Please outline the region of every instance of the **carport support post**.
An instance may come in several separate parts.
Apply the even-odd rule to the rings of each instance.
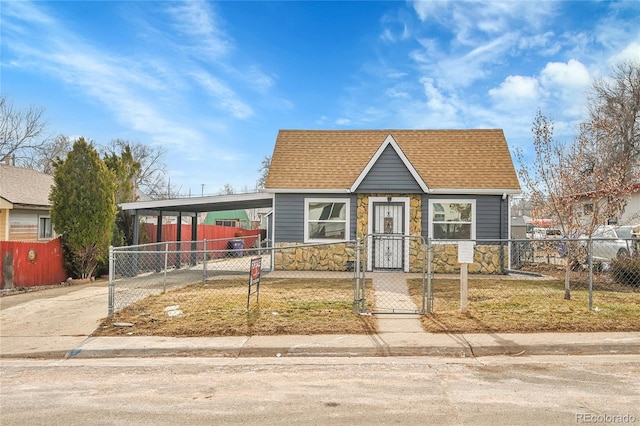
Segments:
[[[192,252],[191,261],[191,265],[195,266],[197,263],[197,225],[198,213],[194,213],[194,216],[192,217],[191,230],[191,241],[192,239],[191,248]],[[203,260],[204,262],[204,257]]]
[[[176,236],[177,244],[176,269],[181,269],[182,245],[182,213],[180,212],[177,217],[177,221]]]

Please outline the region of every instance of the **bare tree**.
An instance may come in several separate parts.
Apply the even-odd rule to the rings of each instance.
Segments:
[[[606,142],[609,146],[605,148],[612,164],[624,166],[625,178],[626,183],[632,183],[634,178],[634,168],[637,169],[640,158],[640,61],[626,61],[613,67],[611,76],[598,79],[592,84],[591,93],[588,105],[589,116],[588,137],[597,139],[600,146]]]
[[[218,195],[232,195],[236,193],[236,191],[234,187],[229,183],[226,183],[220,190],[218,193]]]
[[[54,174],[54,163],[59,160],[64,160],[73,147],[73,141],[67,136],[61,134],[51,140],[45,142],[40,149],[34,150],[31,158],[24,159],[22,165],[29,168],[40,171],[47,174],[52,175]]]
[[[554,129],[553,121],[538,111],[532,127],[533,137],[534,158],[532,163],[528,164],[522,150],[516,151],[516,157],[518,161],[520,178],[532,202],[534,209],[534,218],[549,218],[559,227],[565,236],[577,237],[582,231],[582,219],[578,205],[580,194],[584,192],[580,180],[580,174],[576,174],[576,167],[580,168],[580,162],[566,145],[555,140],[553,135]],[[569,243],[566,247],[565,299],[571,299],[569,275],[570,268],[579,255],[576,245]]]
[[[103,155],[114,155],[118,156],[123,152],[129,149],[135,162],[139,163],[140,167],[135,176],[135,187],[153,199],[159,199],[166,198],[168,193],[168,185],[165,179],[166,173],[166,166],[162,160],[166,152],[162,147],[157,149],[139,142],[132,142],[121,139],[114,139],[106,146],[102,150]],[[170,194],[176,193],[175,189],[169,191]]]
[[[553,138],[553,121],[538,111],[532,128],[533,136],[534,160],[528,165],[522,150],[516,152],[521,180],[530,196],[534,207],[534,216],[538,218],[550,218],[561,230],[563,235],[573,238],[583,235],[591,236],[597,227],[606,223],[609,218],[617,216],[635,189],[634,185],[628,183],[629,177],[635,183],[639,176],[637,172],[630,173],[627,165],[614,159],[618,154],[612,147],[612,139],[616,138],[616,129],[612,127],[605,127],[602,122],[588,121],[582,124],[580,134],[569,144],[562,144]],[[569,270],[574,263],[581,260],[584,254],[575,242],[568,242],[565,248],[566,259],[565,290],[565,299],[570,299]],[[583,208],[585,203],[589,203],[594,209],[586,216]]]
[[[266,181],[269,171],[271,163],[271,156],[265,156],[262,160],[260,168],[258,169],[259,177],[257,181],[257,189],[261,189],[265,187]]]
[[[12,160],[14,165],[24,165],[24,163],[34,157],[37,152],[43,149],[46,141],[44,134],[47,123],[44,118],[44,109],[31,106],[24,110],[18,110],[14,106],[5,96],[0,96],[0,161],[8,158]]]

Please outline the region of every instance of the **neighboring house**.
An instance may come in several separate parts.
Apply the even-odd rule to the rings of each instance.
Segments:
[[[55,238],[55,233],[51,225],[49,195],[54,182],[52,176],[31,169],[1,164],[0,169],[0,241],[46,241]]]
[[[337,243],[327,250],[340,251],[339,243],[373,234],[390,234],[406,236],[421,236],[443,244],[463,240],[477,240],[478,244],[508,239],[510,235],[510,196],[521,191],[503,130],[350,130],[345,131],[281,130],[277,138],[264,190],[274,194],[272,228],[269,236],[277,246],[305,243]],[[375,250],[385,250],[381,244],[369,251],[369,269],[392,269],[408,271],[417,268],[410,259],[417,251],[408,238],[393,250],[399,254],[389,263]],[[455,268],[455,256],[451,256],[441,270]],[[495,272],[498,267],[484,265],[484,271]],[[500,254],[503,268],[505,257]]]
[[[628,198],[624,204],[618,206],[613,210],[618,210],[617,215],[601,219],[599,225],[633,225],[640,224],[640,182],[630,186],[627,192],[631,192]],[[593,193],[587,193],[579,196],[579,202],[581,209],[582,219],[585,224],[591,222],[591,217],[596,209],[595,203],[599,202],[602,209],[608,210],[605,206],[609,201],[605,194],[600,194],[596,197]]]
[[[208,212],[203,223],[205,224],[222,226],[243,228],[246,229],[251,229],[251,222],[246,211],[242,209],[233,210],[212,212]]]

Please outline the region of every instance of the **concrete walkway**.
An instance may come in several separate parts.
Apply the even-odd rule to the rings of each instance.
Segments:
[[[387,333],[424,333],[421,321],[421,316],[415,313],[419,312],[418,308],[410,297],[408,287],[406,274],[399,272],[375,272],[371,273],[367,273],[366,277],[372,278],[373,287],[375,292],[375,307],[378,332],[382,334]]]
[[[98,286],[72,286],[66,291],[44,291],[0,298],[0,358],[46,358],[50,359],[173,356],[228,356],[232,357],[281,356],[421,356],[474,357],[496,355],[522,356],[548,354],[586,355],[591,354],[640,354],[640,332],[618,333],[550,333],[528,334],[434,334],[411,329],[405,324],[389,321],[386,325],[383,316],[376,316],[384,329],[379,333],[368,335],[304,335],[217,337],[205,338],[137,337],[90,337],[102,318],[106,317],[108,290],[106,284]]]

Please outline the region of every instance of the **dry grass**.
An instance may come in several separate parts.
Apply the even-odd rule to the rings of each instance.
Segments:
[[[353,311],[353,281],[348,279],[262,279],[259,304],[252,298],[251,309],[247,311],[247,280],[224,279],[194,284],[143,299],[105,321],[94,335],[215,336],[281,335],[286,334],[365,334],[375,332],[375,317],[356,315]],[[594,285],[593,304],[599,311],[588,309],[588,294],[582,278],[572,284],[572,300],[564,300],[564,285],[561,279],[541,280],[491,278],[475,278],[469,278],[469,306],[467,314],[460,313],[459,290],[459,279],[435,279],[432,284],[434,297],[434,313],[423,315],[422,322],[426,332],[471,333],[501,332],[506,333],[551,332],[640,331],[640,289],[610,283]],[[420,305],[420,280],[409,280],[410,293]],[[169,305],[179,305],[183,314],[172,318],[163,310]],[[112,327],[115,322],[132,322],[133,327]],[[374,297],[371,292],[366,298],[372,307]]]
[[[432,284],[434,298],[433,305],[433,314],[424,316],[422,320],[424,329],[429,332],[474,333],[498,332],[509,333],[549,332],[640,331],[640,292],[633,288],[615,285],[608,289],[600,288],[593,292],[593,310],[588,310],[588,292],[583,285],[573,285],[571,300],[564,300],[564,283],[560,280],[524,280],[478,279],[469,278],[468,312],[464,314],[460,312],[460,281],[456,279],[435,279]],[[417,300],[420,296],[419,281],[413,280],[410,284],[411,295]]]
[[[228,279],[211,281],[205,284],[198,283],[158,295],[150,296],[119,312],[102,324],[94,334],[105,335],[200,336],[228,336],[306,334],[362,334],[376,331],[373,317],[360,316],[353,312],[353,281],[344,279],[262,279],[258,304],[252,294],[250,308],[247,312],[247,280]],[[170,318],[163,309],[172,305],[178,305],[183,314]],[[131,322],[134,327],[113,327],[112,323]]]

